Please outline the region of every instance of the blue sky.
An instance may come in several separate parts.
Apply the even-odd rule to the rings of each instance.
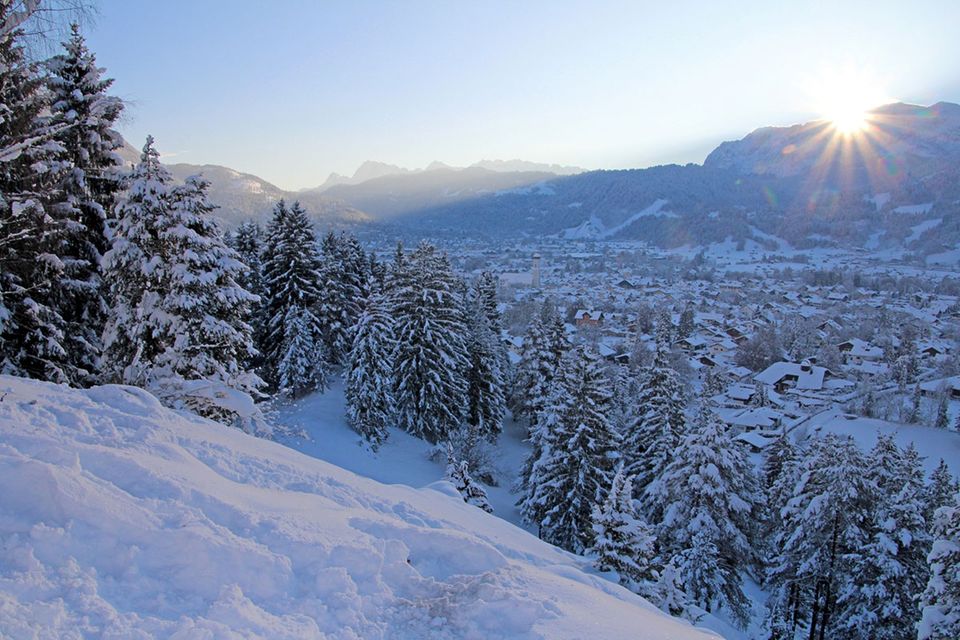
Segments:
[[[319,185],[331,171],[349,174],[367,158],[418,168],[436,160],[462,166],[483,159],[524,159],[599,168],[641,167],[669,162],[700,162],[719,141],[740,137],[758,126],[789,124],[822,116],[823,79],[843,69],[890,98],[925,104],[943,100],[960,102],[960,2],[707,2],[499,1],[229,0],[99,0],[99,17],[87,29],[89,44],[115,81],[114,92],[130,103],[120,130],[137,148],[150,132],[169,162],[214,163],[255,174],[289,190]]]

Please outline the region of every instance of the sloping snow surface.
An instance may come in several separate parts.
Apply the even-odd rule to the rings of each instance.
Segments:
[[[152,396],[138,389],[110,385],[83,391],[0,375],[0,638],[474,638],[696,639],[714,636],[664,615],[638,597],[588,570],[583,560],[555,549],[508,523],[462,502],[448,483],[438,483],[422,489],[378,483],[280,445],[162,408]]]

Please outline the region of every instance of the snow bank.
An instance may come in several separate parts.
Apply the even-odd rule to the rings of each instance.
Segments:
[[[635,595],[585,570],[582,560],[553,548],[509,524],[464,503],[441,486],[423,489],[383,485],[274,443],[163,408],[151,395],[132,387],[108,386],[82,391],[0,375],[0,637],[219,638],[573,638],[692,639],[712,636],[664,615]]]

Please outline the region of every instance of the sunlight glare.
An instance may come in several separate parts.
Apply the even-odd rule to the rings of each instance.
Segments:
[[[845,136],[853,135],[867,128],[870,118],[870,111],[877,106],[891,101],[885,95],[876,79],[869,73],[852,65],[848,65],[838,69],[832,69],[824,72],[813,88],[817,109],[831,124],[836,131]]]

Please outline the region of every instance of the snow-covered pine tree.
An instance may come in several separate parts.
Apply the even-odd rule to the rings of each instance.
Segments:
[[[388,427],[392,424],[393,396],[393,357],[395,346],[392,321],[385,296],[378,291],[371,293],[357,323],[349,359],[346,389],[347,422],[376,449],[388,435]]]
[[[489,271],[484,271],[479,276],[475,286],[477,293],[479,305],[486,319],[491,332],[495,338],[495,346],[505,380],[509,378],[509,368],[510,364],[507,354],[507,350],[502,338],[503,330],[503,325],[498,302],[498,278]]]
[[[666,350],[658,348],[651,365],[644,374],[632,422],[624,436],[623,451],[627,473],[634,476],[634,490],[643,502],[646,519],[653,524],[659,523],[663,511],[657,482],[672,459],[685,431],[685,420],[681,385],[675,373],[666,362]]]
[[[267,428],[252,402],[261,381],[243,366],[254,349],[249,325],[244,321],[255,298],[235,281],[244,268],[233,250],[226,246],[206,197],[207,184],[201,178],[189,178],[182,187],[169,188],[169,178],[149,137],[128,194],[117,207],[117,224],[112,244],[104,259],[105,276],[110,289],[112,305],[105,338],[105,369],[112,379],[152,390],[168,405],[187,408],[207,417],[254,431]]]
[[[707,367],[703,380],[701,395],[708,400],[725,392],[726,386],[721,372],[717,371],[717,367]]]
[[[580,345],[570,353],[564,383],[567,399],[561,406],[554,432],[550,435],[549,444],[539,464],[539,471],[531,480],[542,517],[539,534],[544,540],[576,553],[581,553],[592,545],[594,534],[591,521],[593,505],[605,498],[605,491],[610,485],[614,468],[619,458],[619,435],[608,421],[610,397],[597,356]]]
[[[724,426],[706,404],[701,404],[693,426],[659,480],[659,498],[663,501],[664,515],[657,532],[666,556],[679,555],[684,559],[677,562],[683,576],[695,575],[704,581],[698,586],[687,584],[687,591],[695,603],[709,611],[718,606],[730,611],[735,619],[746,625],[748,602],[742,590],[740,572],[755,564],[756,524],[762,502],[757,481],[744,449],[733,440]],[[706,560],[710,557],[691,550],[698,542],[715,544],[719,565],[709,579],[704,578],[712,569],[694,567],[689,564],[695,560]]]
[[[252,398],[258,396],[262,381],[245,367],[255,353],[251,326],[246,322],[257,299],[237,282],[246,268],[232,249],[228,247],[212,213],[215,208],[207,200],[208,183],[199,176],[193,176],[171,191],[170,214],[156,230],[163,249],[162,262],[154,273],[155,283],[164,288],[157,325],[171,338],[154,363],[154,376],[164,376],[174,398],[199,414],[226,423],[255,429],[257,425],[241,425],[244,417],[228,404],[221,403],[218,399],[226,388]],[[201,380],[211,383],[208,394],[206,388],[187,382]],[[191,387],[193,392],[183,395],[187,387]],[[159,277],[161,268],[167,273]]]
[[[171,336],[162,333],[154,325],[161,310],[162,288],[166,286],[165,251],[159,235],[171,213],[171,174],[161,165],[152,136],[148,136],[139,162],[128,177],[129,188],[116,207],[112,243],[103,260],[104,279],[110,303],[110,311],[103,338],[102,378],[106,381],[148,387],[150,369],[170,341]]]
[[[870,464],[867,470],[868,478],[876,488],[878,493],[878,501],[896,493],[900,488],[905,460],[903,451],[898,447],[892,434],[878,434],[876,442],[869,455]]]
[[[51,121],[58,131],[54,139],[61,145],[54,162],[59,166],[58,200],[51,209],[64,228],[59,252],[64,270],[61,286],[56,289],[56,304],[65,324],[65,340],[71,383],[91,384],[102,347],[100,341],[107,315],[100,266],[102,256],[108,247],[107,222],[122,186],[121,161],[116,151],[124,144],[119,134],[112,129],[123,109],[121,99],[106,94],[114,81],[102,78],[104,70],[97,67],[95,57],[87,48],[78,26],[73,24],[69,41],[63,42],[64,52],[48,61],[49,76],[47,81],[51,91]]]
[[[368,293],[370,276],[366,255],[356,238],[345,233],[336,234],[331,231],[323,238],[321,245],[321,261],[322,295],[316,312],[324,328],[324,339],[330,364],[340,364],[346,361],[352,340],[352,331],[360,312],[363,301]]]
[[[467,404],[467,387],[464,373],[469,365],[465,341],[466,327],[461,296],[448,259],[429,243],[423,242],[410,257],[403,288],[393,292],[393,315],[397,345],[394,358],[394,395],[396,400],[399,426],[412,434],[432,442],[444,441],[449,433],[460,426]]]
[[[732,606],[723,594],[729,589],[730,573],[736,569],[726,565],[717,544],[707,532],[701,530],[694,534],[690,544],[673,555],[670,562],[677,569],[677,578],[687,598],[688,603],[710,612],[722,608],[731,610],[734,618],[743,628],[746,624],[748,613],[745,601]]]
[[[446,472],[446,479],[454,485],[466,503],[477,507],[489,513],[493,513],[493,509],[489,503],[485,491],[481,485],[472,478],[469,472],[469,463],[465,460],[456,460],[449,451]]]
[[[938,402],[938,408],[934,426],[938,428],[945,429],[949,428],[950,424],[949,413],[948,411],[949,405],[947,394],[943,393]]]
[[[27,63],[21,42],[22,32],[12,26],[0,33],[0,373],[18,375],[59,382],[70,382],[78,377],[72,369],[67,348],[66,324],[60,312],[57,295],[64,286],[64,264],[61,259],[65,229],[51,205],[62,199],[56,186],[59,181],[59,163],[53,162],[62,149],[53,137],[59,130],[44,113],[50,103],[36,64]],[[0,3],[0,24],[18,25],[16,4]]]
[[[477,429],[478,433],[492,443],[496,441],[502,431],[502,425],[506,409],[505,405],[504,390],[505,385],[502,372],[503,360],[498,348],[499,339],[488,324],[488,319],[481,306],[481,292],[476,288],[468,298],[466,311],[467,331],[466,343],[469,366],[466,372],[467,394],[468,404],[465,421]]]
[[[672,320],[672,314],[669,307],[664,306],[659,309],[656,315],[655,326],[655,334],[656,347],[658,351],[668,352],[672,347],[676,334],[676,328]]]
[[[676,564],[669,562],[664,566],[660,572],[659,578],[653,588],[652,599],[661,610],[674,616],[690,618],[690,605],[688,597],[684,589],[682,577]]]
[[[868,479],[866,460],[851,438],[829,434],[815,439],[805,460],[792,497],[781,511],[784,523],[774,545],[781,550],[768,573],[772,627],[779,637],[792,638],[796,632],[804,629],[813,640],[831,638],[836,627],[836,598],[844,584],[851,579],[860,554],[870,538],[873,509],[876,502],[876,486]]]
[[[541,405],[545,400],[545,396],[537,396],[537,391],[548,387],[552,372],[547,372],[546,336],[540,314],[535,314],[531,320],[524,337],[519,361],[516,366],[508,406],[517,420],[526,419],[531,428]]]
[[[248,267],[238,277],[238,283],[246,290],[260,299],[253,307],[250,316],[250,323],[256,344],[260,345],[264,344],[264,334],[266,323],[264,316],[264,309],[266,298],[264,287],[262,258],[264,231],[259,223],[249,221],[240,224],[236,230],[229,238],[229,244],[236,252],[241,263]],[[258,355],[251,364],[260,365],[262,360]]]
[[[918,630],[918,640],[954,640],[960,636],[960,493],[957,493],[951,504],[939,508],[935,513],[932,529],[933,545],[927,559],[929,564],[930,576],[921,600],[922,614]]]
[[[762,553],[768,564],[779,552],[779,548],[774,546],[774,542],[782,532],[783,526],[781,511],[792,496],[800,473],[801,455],[785,431],[766,448],[762,472],[762,477],[764,496],[764,516],[762,520],[762,534],[761,541]]]
[[[684,307],[680,315],[676,331],[677,338],[687,338],[691,336],[696,329],[695,322],[695,314],[692,306],[688,303]]]
[[[643,521],[633,497],[632,478],[626,476],[621,462],[617,468],[605,499],[593,507],[592,524],[595,538],[589,554],[594,556],[594,566],[601,571],[617,571],[620,583],[645,596],[650,595],[654,584],[659,576],[654,562],[656,539],[651,528]]]
[[[315,329],[320,323],[311,309],[294,305],[286,308],[284,316],[278,324],[283,330],[280,346],[279,360],[276,365],[277,387],[281,395],[290,398],[297,398],[317,389],[324,389],[326,385],[325,370],[326,363],[322,355],[326,351]]]
[[[285,388],[295,395],[326,387],[325,355],[322,326],[315,311],[321,298],[320,281],[321,263],[312,226],[305,212],[297,201],[289,209],[282,199],[276,206],[268,227],[263,256],[263,270],[266,328],[260,349],[264,357],[264,373],[274,386]],[[309,335],[298,336],[298,331],[306,331]],[[281,377],[285,377],[286,383],[281,385]]]
[[[565,358],[551,380],[550,386],[546,393],[538,419],[529,426],[527,442],[530,450],[521,469],[514,491],[519,495],[517,505],[525,522],[539,526],[545,514],[539,491],[544,487],[543,476],[546,463],[552,459],[553,440],[559,432],[559,424],[562,416],[570,411],[571,398],[567,391],[567,367],[569,358]]]
[[[850,580],[844,584],[837,601],[837,628],[830,636],[854,640],[896,640],[913,636],[919,615],[916,604],[928,580],[927,554],[931,543],[923,513],[923,475],[919,456],[914,453],[900,456],[902,464],[891,482],[886,483],[880,493],[872,527],[873,533],[870,541],[859,555]]]
[[[765,407],[769,405],[769,400],[766,385],[758,381],[755,383],[754,392],[750,398],[749,405],[755,407]]]
[[[950,471],[942,457],[939,463],[930,476],[930,480],[925,489],[924,501],[926,505],[925,516],[928,523],[932,523],[934,514],[939,507],[946,506],[952,503],[953,497],[960,490],[960,486]]]

